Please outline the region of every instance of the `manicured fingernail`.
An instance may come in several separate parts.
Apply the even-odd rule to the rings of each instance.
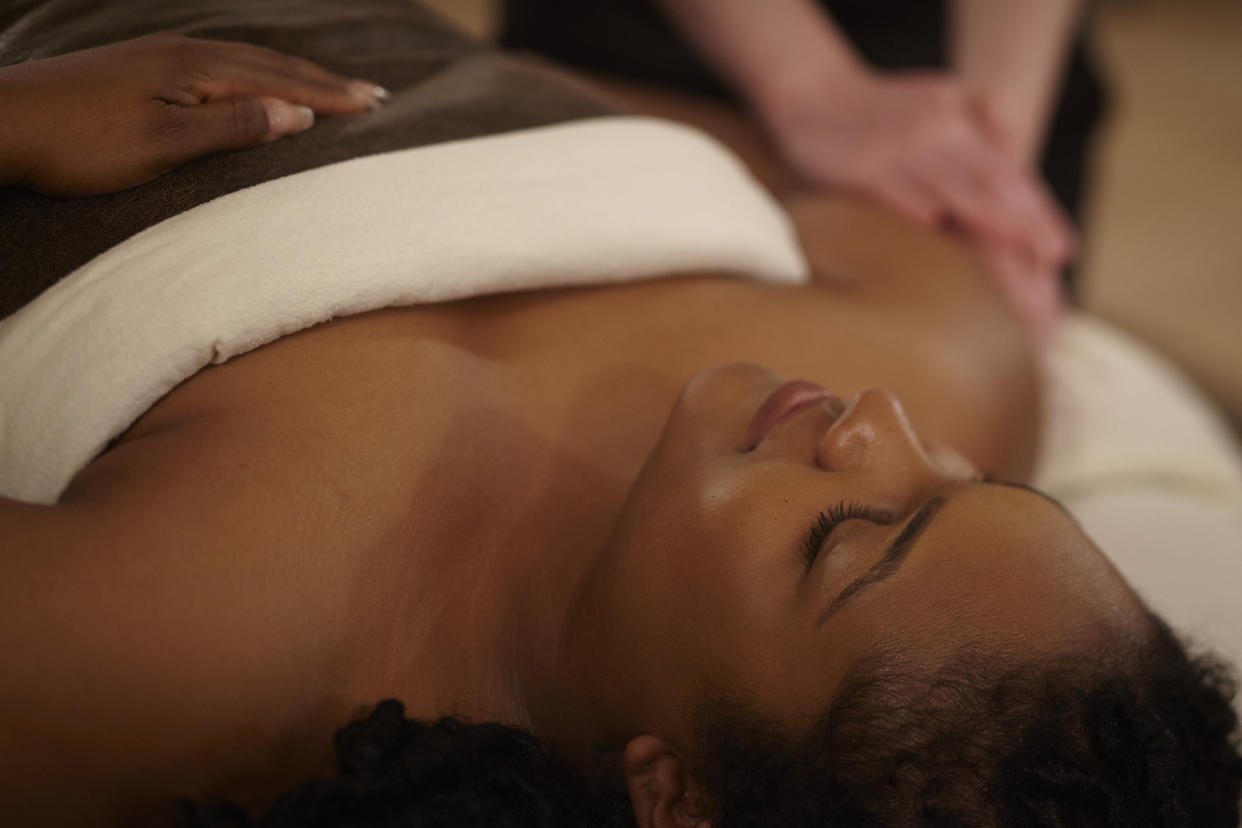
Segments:
[[[349,84],[349,89],[351,96],[364,101],[372,105],[377,105],[379,102],[387,100],[390,96],[389,92],[381,86],[365,81],[354,81]]]
[[[269,123],[269,135],[274,136],[280,136],[304,131],[313,126],[315,119],[314,111],[310,107],[291,104],[285,101],[274,99],[269,99],[265,101]]]
[[[315,119],[314,110],[307,106],[300,105],[293,107],[296,113],[295,120],[295,131],[302,131],[310,128],[314,125]]]

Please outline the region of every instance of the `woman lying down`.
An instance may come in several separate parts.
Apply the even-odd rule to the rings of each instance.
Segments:
[[[1033,462],[1039,403],[1032,353],[1013,313],[955,242],[859,204],[822,195],[789,197],[783,213],[722,146],[673,123],[619,116],[575,80],[483,50],[407,3],[296,3],[283,10],[146,2],[101,23],[70,2],[10,22],[0,82],[37,142],[11,131],[4,225],[11,314],[0,324],[3,578],[3,796],[6,818],[19,825],[162,824],[177,800],[236,802],[269,825],[1008,826],[1236,826],[1242,765],[1225,669],[1207,656],[1190,656],[1060,505],[1021,484]],[[320,66],[253,47],[163,35],[44,61],[53,54],[131,38],[152,27],[281,47]],[[185,806],[189,824],[249,824],[237,807]],[[202,158],[128,191],[189,157],[249,143],[256,148]],[[63,201],[33,192],[111,194]]]

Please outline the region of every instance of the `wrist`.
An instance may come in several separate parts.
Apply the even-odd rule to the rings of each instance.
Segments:
[[[775,69],[747,95],[748,102],[759,119],[771,130],[798,121],[838,102],[855,100],[864,95],[877,79],[876,73],[862,61],[851,56],[830,56],[824,55],[798,65],[792,64]]]
[[[983,112],[991,131],[995,135],[1004,154],[1018,163],[1030,167],[1037,162],[1040,149],[1043,119],[1039,109],[1026,100],[994,91],[976,92],[975,99],[979,110]]]
[[[758,13],[752,0],[657,0],[701,55],[763,120],[780,111],[810,107],[837,89],[851,87],[872,75],[870,68],[816,0],[769,0]]]

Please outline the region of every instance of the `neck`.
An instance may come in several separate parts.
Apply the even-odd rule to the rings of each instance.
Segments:
[[[524,584],[516,591],[511,617],[510,649],[506,661],[513,665],[514,688],[521,703],[522,725],[556,746],[565,755],[584,762],[606,736],[590,691],[590,659],[582,659],[569,640],[567,623],[571,606],[599,555],[616,515],[616,509],[600,510],[584,503],[580,514],[591,517],[576,527],[568,526],[543,534],[547,542],[536,548]]]
[[[384,630],[367,641],[371,680],[355,696],[359,703],[373,703],[388,695],[404,700],[409,716],[424,719],[454,714],[474,721],[497,721],[529,729],[575,755],[597,741],[595,719],[577,680],[561,656],[565,613],[606,539],[631,481],[622,474],[611,473],[533,434],[518,418],[494,417],[489,422],[462,423],[470,437],[444,453],[452,459],[428,475],[436,481],[410,535],[419,539],[413,555],[408,548],[392,556],[379,579],[389,584],[369,630]]]
[[[580,647],[567,667],[561,631],[574,594],[603,546],[635,476],[658,436],[681,382],[657,370],[621,362],[587,340],[571,352],[541,347],[550,323],[525,306],[513,319],[533,329],[523,336],[510,332],[506,338],[533,343],[499,360],[451,359],[441,369],[452,377],[450,405],[423,434],[435,453],[421,459],[402,547],[390,553],[373,583],[383,583],[388,599],[368,608],[373,636],[362,643],[371,653],[370,679],[353,697],[359,705],[393,695],[404,700],[411,717],[432,718],[451,714],[524,726],[566,750],[581,751],[574,738],[592,747],[598,734],[583,685],[588,647]],[[505,330],[505,319],[486,318],[488,331]]]

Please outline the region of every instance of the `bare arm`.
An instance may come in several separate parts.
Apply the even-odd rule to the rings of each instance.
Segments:
[[[964,235],[981,254],[991,272],[1037,339],[1046,338],[1059,311],[1059,270],[1072,252],[1072,229],[1037,174],[1012,155],[1001,120],[958,76],[947,72],[879,72],[861,60],[827,14],[809,0],[775,0],[761,5],[743,0],[660,0],[663,9],[714,69],[742,95],[786,165],[805,183],[826,189],[856,193],[927,226],[949,228]],[[971,38],[988,35],[971,24]]]
[[[271,731],[296,730],[309,713],[301,693],[310,678],[297,656],[306,615],[280,591],[289,579],[271,567],[263,531],[253,532],[245,514],[208,514],[200,497],[176,502],[192,508],[157,510],[162,492],[153,492],[156,511],[137,510],[124,496],[126,475],[121,474],[96,503],[77,498],[54,506],[37,506],[0,498],[0,711],[0,797],[8,822],[25,825],[169,824],[159,797],[202,793],[211,771],[236,771],[239,757],[250,766],[242,773],[263,774],[276,758],[254,749],[271,743]],[[375,102],[377,87],[330,74],[314,64],[254,46],[161,34],[0,69],[0,186],[19,185],[57,197],[106,193],[139,185],[198,155],[260,144],[310,127],[313,111],[340,115],[362,111]],[[235,585],[241,581],[263,584],[284,602],[261,606],[238,601]],[[217,521],[239,533],[208,549],[204,521]],[[116,454],[118,459],[145,451],[154,438]]]
[[[804,88],[814,87],[814,95],[830,94],[832,86],[844,86],[867,73],[867,66],[824,11],[810,0],[767,0],[758,15],[754,0],[659,0],[660,5],[701,55],[763,118],[775,118],[785,99],[803,93]]]
[[[184,451],[203,435],[191,425],[128,441],[93,464],[70,488],[67,502],[44,508],[0,500],[0,605],[0,649],[5,665],[0,677],[0,795],[8,821],[25,826],[168,825],[170,801],[179,796],[211,798],[213,782],[227,780],[229,797],[243,800],[317,771],[329,745],[304,743],[304,734],[326,734],[342,712],[313,706],[327,674],[318,658],[324,631],[311,622],[315,612],[340,600],[339,590],[311,576],[320,570],[314,544],[285,529],[288,509],[315,508],[257,485],[258,453],[243,456],[230,444],[212,445],[205,463],[187,465]],[[213,488],[237,499],[223,505]]]
[[[1053,98],[1063,72],[1068,44],[1081,10],[1081,0],[953,0],[952,62],[967,87],[986,101],[1008,137],[1012,154],[1025,163],[1034,162],[1041,149]]]
[[[220,795],[262,810],[268,794],[322,770],[330,752],[326,735],[351,712],[323,702],[340,697],[341,680],[352,673],[340,657],[355,580],[349,563],[325,560],[326,550],[355,548],[363,521],[341,517],[340,485],[326,476],[322,455],[305,449],[325,442],[320,432],[292,429],[288,418],[274,411],[259,423],[249,410],[241,429],[232,410],[214,402],[207,417],[186,416],[170,401],[196,387],[211,400],[213,377],[238,370],[233,363],[203,372],[162,402],[166,416],[145,415],[118,444],[79,473],[56,506],[33,506],[0,499],[0,711],[0,795],[8,825],[42,826],[168,825],[168,802],[179,795],[207,799]],[[261,351],[237,362],[243,366],[268,359]],[[300,387],[288,392],[304,401]]]

